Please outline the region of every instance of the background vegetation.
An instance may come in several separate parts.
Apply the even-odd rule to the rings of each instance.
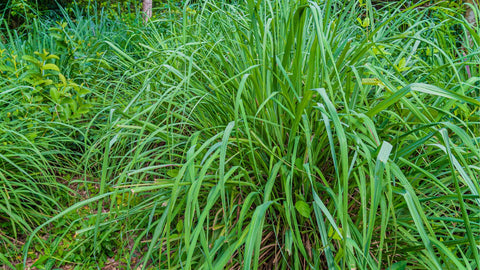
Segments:
[[[137,2],[66,5],[52,15],[29,2],[12,0],[3,11],[0,52],[0,261],[4,268],[83,269],[98,267],[148,269],[261,269],[477,269],[480,265],[480,187],[479,37],[475,28],[463,19],[464,6],[455,1],[398,1],[379,4],[374,1],[247,0],[236,3],[209,0],[194,2],[156,4],[153,18],[144,25]]]

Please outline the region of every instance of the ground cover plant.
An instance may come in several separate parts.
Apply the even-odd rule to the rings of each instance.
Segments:
[[[0,261],[4,268],[73,269],[105,268],[112,269],[477,269],[480,265],[480,162],[479,35],[462,16],[465,7],[454,1],[395,2],[274,0],[206,1],[160,4],[147,24],[138,10],[116,10],[115,16],[106,8],[60,9],[63,19],[34,15],[20,29],[2,28],[0,50]]]

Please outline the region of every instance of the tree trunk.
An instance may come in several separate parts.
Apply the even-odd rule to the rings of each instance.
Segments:
[[[464,4],[466,7],[466,11],[464,16],[466,20],[471,26],[474,29],[476,29],[477,24],[474,7],[478,8],[479,2],[480,0],[465,0]],[[469,46],[473,46],[473,41],[471,35],[469,31],[467,31],[467,41]]]
[[[143,14],[143,19],[144,17],[145,22],[149,22],[148,21],[152,16],[152,6],[153,8],[152,0],[143,0],[142,10]]]
[[[466,7],[465,19],[473,26],[476,26],[476,20],[474,11],[471,6],[475,6],[475,2],[474,4],[475,1],[478,7],[478,1],[471,0],[467,0],[465,1]]]

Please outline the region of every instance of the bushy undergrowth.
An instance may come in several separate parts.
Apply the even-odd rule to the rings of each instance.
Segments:
[[[327,1],[249,0],[237,5],[219,1],[204,1],[178,9],[173,5],[156,11],[160,14],[145,25],[112,19],[103,14],[66,16],[64,22],[33,19],[30,32],[20,35],[5,29],[0,68],[1,119],[0,130],[0,261],[11,268],[22,262],[41,268],[110,266],[118,268],[203,269],[476,269],[480,266],[479,109],[479,35],[460,15],[462,6],[442,3],[410,6],[404,2],[372,6],[371,1]]]

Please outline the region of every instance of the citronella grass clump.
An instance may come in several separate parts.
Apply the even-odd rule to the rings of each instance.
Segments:
[[[144,24],[127,24],[98,14],[66,20],[69,25],[49,31],[86,37],[95,28],[94,46],[85,49],[81,38],[65,39],[74,47],[63,46],[56,35],[42,39],[42,27],[31,39],[45,40],[46,50],[59,56],[58,67],[74,83],[88,87],[84,98],[91,103],[88,112],[74,119],[36,120],[36,125],[50,131],[31,141],[20,121],[0,135],[1,188],[0,221],[15,236],[0,235],[1,240],[18,248],[8,256],[22,255],[25,264],[38,257],[37,266],[120,267],[128,268],[237,269],[476,269],[479,265],[480,212],[479,159],[478,38],[470,25],[456,13],[460,5],[408,5],[407,1],[372,6],[371,1],[316,1],[248,0],[233,4],[222,1],[210,1],[158,10],[162,15]],[[12,97],[22,85],[2,80],[2,93]],[[15,51],[23,37],[15,37],[4,48]],[[23,139],[21,144],[11,146],[15,136]],[[474,43],[465,43],[469,33]],[[77,53],[83,61],[70,57]],[[57,102],[47,95],[46,102]]]

